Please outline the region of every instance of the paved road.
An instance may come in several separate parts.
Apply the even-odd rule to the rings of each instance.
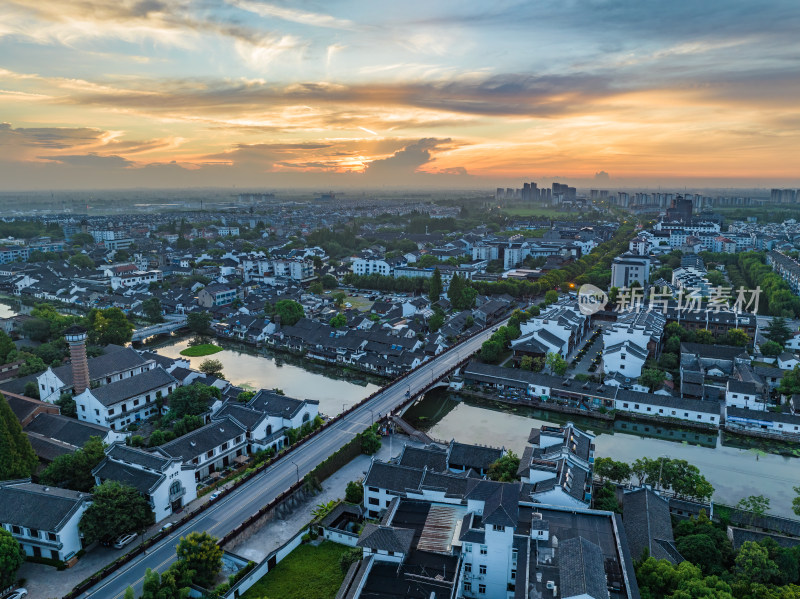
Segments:
[[[165,538],[142,555],[127,564],[84,594],[83,597],[95,599],[117,599],[122,598],[127,587],[132,585],[138,597],[141,592],[144,573],[147,567],[163,573],[176,558],[176,547],[180,537],[194,531],[206,531],[220,538],[280,494],[325,459],[370,425],[372,418],[390,411],[405,401],[408,389],[412,394],[438,378],[479,349],[481,345],[492,333],[490,329],[475,336],[460,346],[443,353],[401,381],[386,387],[369,402],[327,428],[311,440],[291,452],[265,471],[248,481],[216,504]]]

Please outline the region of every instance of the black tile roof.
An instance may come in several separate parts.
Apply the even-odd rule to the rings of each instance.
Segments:
[[[214,420],[220,420],[229,416],[235,420],[239,424],[251,431],[267,416],[262,412],[246,406],[234,400],[228,400],[216,413],[212,418]]]
[[[668,501],[649,489],[645,488],[625,493],[623,499],[623,521],[632,556],[639,560],[646,550],[657,559],[666,559],[675,565],[683,560],[674,548],[674,539]]]
[[[110,458],[117,461],[126,462],[155,471],[162,472],[168,467],[171,460],[163,455],[128,446],[120,442],[116,442],[106,449],[106,455]]]
[[[162,446],[160,448],[165,454],[188,461],[195,457],[199,456],[227,441],[231,441],[237,437],[245,434],[246,430],[227,417],[219,421],[215,421]]]
[[[103,355],[88,359],[90,378],[94,380],[104,377],[145,364],[148,361],[132,348],[113,345],[107,345]],[[52,369],[58,378],[68,387],[73,385],[73,373],[71,364]]]
[[[318,403],[311,400],[301,400],[281,395],[274,392],[262,389],[248,402],[247,406],[265,413],[270,416],[280,417],[290,419],[297,415],[302,408],[307,403]]]
[[[425,467],[436,472],[444,472],[447,468],[447,453],[445,449],[434,446],[430,446],[422,448],[406,445],[403,450],[400,461],[400,465],[421,469]]]
[[[83,503],[90,499],[90,495],[56,487],[47,487],[25,481],[7,481],[0,483],[0,523],[12,524],[44,531],[54,532],[58,531]]]
[[[559,564],[560,592],[562,597],[581,597],[586,596],[596,599],[607,599],[608,593],[602,548],[582,537],[574,537],[560,543],[557,556]]]
[[[93,474],[100,478],[101,482],[107,480],[113,480],[134,487],[141,493],[148,496],[166,476],[161,473],[140,469],[130,465],[114,461],[110,459],[106,458],[93,470]]]
[[[378,525],[368,523],[365,524],[357,544],[360,547],[367,547],[374,551],[381,550],[391,551],[397,553],[408,554],[414,537],[414,530],[410,529]]]
[[[91,390],[92,395],[104,406],[109,407],[133,397],[157,390],[172,384],[177,384],[176,379],[160,367],[146,371],[132,377],[110,383]]]
[[[487,470],[493,462],[502,457],[502,449],[465,444],[452,441],[448,453],[448,463],[451,468],[455,466]]]
[[[391,491],[404,493],[409,489],[418,489],[423,476],[423,471],[420,469],[374,461],[372,464],[364,481],[364,486],[371,486]]]
[[[519,500],[521,488],[521,482],[505,483],[493,481],[469,479],[467,493],[465,499],[470,500],[483,501],[484,505],[482,518],[484,523],[488,524],[513,527],[517,525],[519,510]]]
[[[24,431],[34,433],[55,439],[78,448],[82,447],[93,435],[104,439],[110,429],[99,425],[56,414],[43,413],[38,415],[25,427]]]

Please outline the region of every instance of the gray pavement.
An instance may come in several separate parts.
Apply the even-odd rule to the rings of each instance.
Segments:
[[[245,541],[226,548],[234,553],[258,563],[271,552],[277,549],[294,537],[312,518],[311,512],[318,504],[343,499],[347,483],[354,480],[363,479],[372,459],[387,460],[391,457],[399,455],[404,444],[422,446],[422,444],[402,434],[395,434],[392,439],[388,436],[382,438],[382,447],[375,456],[360,455],[344,466],[323,482],[322,492],[298,505],[286,518],[272,520]]]
[[[162,572],[176,559],[175,550],[180,537],[194,531],[206,531],[215,536],[222,537],[293,484],[299,476],[303,476],[362,431],[380,414],[388,413],[407,400],[406,390],[410,389],[412,396],[480,349],[482,343],[492,335],[491,328],[467,340],[462,346],[444,352],[396,384],[389,385],[369,401],[344,418],[327,427],[307,442],[287,454],[263,472],[255,476],[182,527],[174,530],[144,555],[139,556],[96,585],[81,596],[96,599],[118,599],[123,596],[126,588],[131,585],[140,594],[144,571],[149,568]],[[505,325],[506,320],[496,324],[493,328]]]

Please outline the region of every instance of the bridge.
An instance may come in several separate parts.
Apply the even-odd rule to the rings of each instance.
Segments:
[[[301,480],[306,474],[372,424],[377,416],[394,414],[414,398],[435,386],[465,364],[470,358],[492,334],[490,326],[390,383],[352,408],[330,420],[323,427],[277,459],[271,465],[221,497],[211,506],[174,528],[156,543],[148,548],[146,554],[140,552],[91,586],[78,586],[67,596],[89,599],[122,599],[128,586],[132,586],[137,596],[141,594],[144,574],[147,567],[163,573],[177,558],[175,548],[179,538],[196,531],[205,531],[220,538],[237,528],[251,516]],[[492,326],[505,326],[507,319]]]
[[[180,316],[162,323],[134,330],[132,336],[132,341],[141,341],[147,338],[155,335],[171,333],[185,327],[187,323],[187,316]]]

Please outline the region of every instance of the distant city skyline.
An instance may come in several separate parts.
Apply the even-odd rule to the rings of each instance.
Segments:
[[[208,187],[320,188],[441,187],[470,189],[521,186],[525,180],[564,181],[580,187],[619,188],[662,186],[792,188],[800,186],[800,83],[797,51],[800,5],[794,0],[641,3],[624,1],[460,2],[299,2],[152,0],[6,0],[0,9],[0,190]]]

